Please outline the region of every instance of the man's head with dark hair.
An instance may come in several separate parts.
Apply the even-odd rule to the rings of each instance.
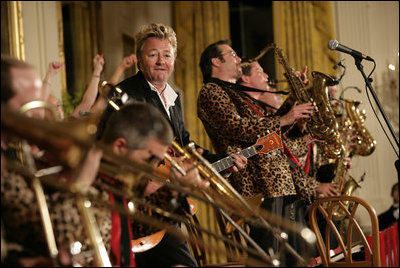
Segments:
[[[141,102],[135,102],[124,106],[118,111],[114,112],[108,120],[102,139],[106,143],[111,145],[115,154],[122,155],[126,155],[136,162],[147,162],[152,163],[155,159],[157,164],[163,159],[166,152],[173,139],[172,129],[167,121],[157,109],[149,104]]]
[[[242,68],[242,76],[244,75],[249,76],[251,73],[252,68],[251,63],[255,61],[253,58],[244,58],[246,59],[242,59],[242,64],[241,62]],[[243,80],[242,81],[242,77],[240,77],[237,82],[237,84],[242,84]]]
[[[173,138],[172,130],[169,124],[159,111],[154,107],[146,103],[136,102],[122,107],[119,111],[114,112],[111,116],[108,122],[102,139],[107,143],[111,143],[116,139],[121,137],[127,140],[129,149],[142,149],[145,145],[145,140],[149,138],[155,138],[165,145],[170,145]]]
[[[207,46],[203,52],[202,52],[199,65],[202,72],[203,77],[203,81],[206,81],[211,78],[212,72],[212,61],[210,61],[214,58],[219,58],[224,63],[224,59],[221,54],[222,52],[219,47],[221,45],[231,45],[229,40],[220,40]]]

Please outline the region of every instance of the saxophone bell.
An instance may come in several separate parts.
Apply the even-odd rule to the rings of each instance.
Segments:
[[[349,148],[350,155],[355,155],[368,156],[373,153],[376,147],[376,140],[372,136],[365,126],[366,112],[365,110],[361,110],[358,106],[362,103],[358,101],[345,99],[345,106],[346,112],[350,122],[350,124],[354,132],[352,135],[355,136],[355,146]]]
[[[354,192],[357,188],[361,188],[360,184],[355,180],[352,176],[348,175],[348,178],[343,188],[342,193],[341,195],[350,196],[352,196]],[[340,208],[339,207],[335,207],[335,208],[332,215],[333,215],[333,219],[339,221],[343,220],[346,216],[345,212]],[[347,208],[349,205],[349,201],[344,201],[343,203]]]

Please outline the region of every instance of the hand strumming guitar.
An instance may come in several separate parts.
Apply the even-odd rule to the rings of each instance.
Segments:
[[[182,186],[192,188],[190,189],[195,189],[199,188],[201,189],[205,189],[209,187],[210,183],[201,177],[197,168],[195,165],[195,162],[198,161],[193,155],[192,158],[184,161],[182,161],[182,157],[177,158],[176,161],[180,164],[181,168],[185,171],[186,175],[183,175],[174,168],[171,168],[171,172],[172,172],[174,176]],[[196,150],[201,154],[202,153],[202,149],[200,148]]]

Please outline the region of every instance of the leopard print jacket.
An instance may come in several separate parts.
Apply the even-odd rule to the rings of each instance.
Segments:
[[[292,138],[285,139],[286,144],[290,150],[299,162],[300,162],[301,166],[294,171],[299,175],[304,178],[304,187],[307,193],[303,199],[307,201],[310,204],[318,198],[318,195],[316,189],[320,184],[316,179],[316,171],[313,176],[308,175],[304,170],[304,167],[307,159],[308,153],[308,146],[301,136],[297,138],[291,139]],[[314,171],[318,168],[320,164],[322,159],[319,153],[316,158],[314,155]]]
[[[29,180],[16,173],[5,170],[2,172],[1,185],[1,204],[7,243],[12,243],[21,246],[23,250],[23,256],[48,256],[47,246],[43,230],[43,226],[37,202],[35,193],[31,187]],[[82,246],[81,251],[86,252],[90,249],[88,240],[85,233],[79,211],[76,206],[76,199],[69,193],[50,190],[43,187],[45,192],[45,196],[52,224],[54,235],[58,248],[64,248],[68,249],[71,244],[75,242],[80,242]],[[95,217],[107,251],[110,252],[111,228],[111,219],[109,210],[93,202],[92,210]],[[93,256],[87,256],[83,258],[78,256],[80,265],[87,265],[93,263]],[[95,194],[105,201],[109,200],[106,192],[98,193],[90,193]]]
[[[36,199],[36,195],[30,185],[29,180],[14,172],[10,172],[5,169],[1,175],[1,214],[7,243],[18,245],[23,251],[21,252],[22,256],[48,256],[47,245],[43,231],[43,227]],[[71,194],[57,191],[50,191],[44,187],[46,199],[48,206],[55,238],[58,248],[63,247],[68,249],[73,242],[80,242],[82,246],[82,253],[88,252],[91,248],[82,223],[82,219],[76,205],[76,200]],[[107,251],[110,257],[111,229],[111,214],[108,205],[110,201],[108,192],[94,188],[90,188],[88,192],[88,196],[95,197],[97,201],[92,202],[92,211],[95,216],[98,227]],[[154,193],[146,197],[147,201],[158,207],[167,208],[172,197],[171,190],[166,187],[163,187]],[[132,223],[134,238],[144,237],[156,231],[155,229],[143,224],[133,218]],[[94,260],[92,254],[81,254],[74,257],[74,263],[85,266],[92,265]]]
[[[198,116],[201,120],[212,142],[213,146],[217,153],[224,154],[230,154],[234,153],[236,148],[245,148],[256,143],[258,137],[264,133],[275,132],[281,137],[280,116],[268,116],[263,109],[261,117],[250,105],[256,106],[254,100],[236,91],[233,84],[227,83],[207,82],[199,92],[198,103]],[[231,176],[231,185],[241,194],[247,197],[252,197],[261,193],[265,198],[269,198],[300,194],[301,197],[309,200],[310,190],[306,181],[300,172],[291,172],[287,158],[281,149],[267,154],[258,154],[248,159],[248,163],[245,169],[240,170]]]

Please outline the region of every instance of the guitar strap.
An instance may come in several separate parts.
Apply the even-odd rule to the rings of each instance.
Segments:
[[[297,159],[290,151],[289,149],[283,141],[282,139],[283,149],[284,147],[284,153],[287,155],[290,167],[293,169],[301,166],[300,162]],[[245,100],[249,105],[260,117],[264,117],[263,113],[261,113],[259,109],[262,109],[257,103],[258,109],[253,105],[251,103],[248,99],[245,99]]]
[[[314,144],[312,143],[310,143],[308,147],[308,152],[306,162],[304,167],[304,171],[310,176],[313,176],[314,170],[314,154],[313,150]]]
[[[291,152],[284,142],[282,140],[282,142],[284,149],[284,153],[287,155],[290,167],[293,169],[296,168],[301,167],[301,165],[299,161],[297,159]]]
[[[111,254],[116,263],[117,266],[128,267],[136,267],[135,257],[132,251],[132,241],[133,239],[130,219],[125,215],[120,215],[116,210],[112,210],[111,215]],[[126,200],[114,195],[110,192],[109,195],[111,205],[123,205],[127,210],[127,205]],[[127,260],[126,256],[130,256]]]

